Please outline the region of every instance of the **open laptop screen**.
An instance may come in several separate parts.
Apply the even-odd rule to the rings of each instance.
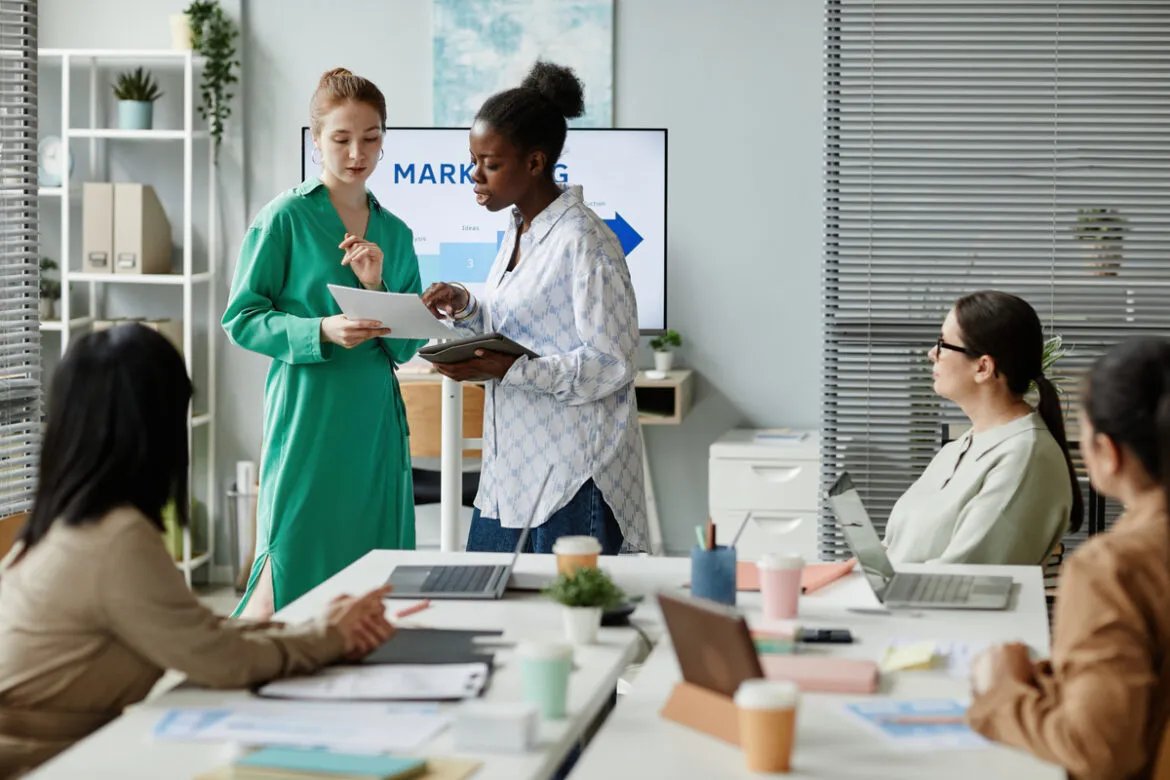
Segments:
[[[844,472],[828,492],[828,500],[851,549],[858,560],[873,590],[881,598],[895,571],[863,504],[857,490],[848,474]]]

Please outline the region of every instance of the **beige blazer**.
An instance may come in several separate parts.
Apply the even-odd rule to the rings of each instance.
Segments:
[[[142,700],[167,669],[181,671],[194,683],[217,688],[239,688],[277,677],[312,671],[342,656],[345,642],[338,631],[318,623],[294,628],[229,620],[215,616],[198,602],[164,546],[158,529],[134,508],[114,510],[97,523],[74,527],[58,524],[27,553],[18,543],[0,567],[0,778],[12,777],[45,761],[119,715],[126,706]]]

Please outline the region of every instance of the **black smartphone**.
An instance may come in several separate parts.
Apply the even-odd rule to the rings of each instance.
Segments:
[[[849,629],[805,628],[800,628],[797,638],[799,642],[806,643],[853,643],[853,637]]]

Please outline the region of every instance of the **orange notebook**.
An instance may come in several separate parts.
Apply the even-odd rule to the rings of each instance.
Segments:
[[[849,574],[855,568],[856,559],[840,562],[806,564],[802,572],[801,585],[803,594],[810,594]],[[758,570],[755,563],[748,561],[739,561],[737,565],[737,591],[756,591],[760,589]]]
[[[869,660],[848,659],[817,656],[761,654],[759,660],[767,679],[793,681],[803,692],[817,692],[859,694],[874,693],[878,687],[879,671],[876,663]]]

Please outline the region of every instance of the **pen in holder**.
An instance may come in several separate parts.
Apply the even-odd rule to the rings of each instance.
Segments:
[[[734,606],[736,602],[736,576],[737,560],[735,547],[717,546],[709,550],[697,545],[691,549],[691,594],[696,597],[705,598],[724,604]]]

